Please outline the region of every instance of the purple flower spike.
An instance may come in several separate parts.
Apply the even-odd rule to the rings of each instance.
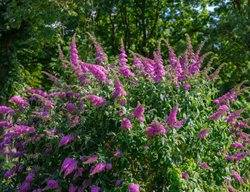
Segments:
[[[154,63],[155,61],[154,70],[154,79],[157,83],[158,82],[165,79],[164,74],[165,76],[165,72],[164,69],[162,56],[160,48],[158,48],[156,52],[154,54]]]
[[[122,83],[116,80],[114,83],[114,86],[115,90],[113,96],[115,98],[117,98],[120,94],[120,96],[124,96],[125,97],[126,96],[126,92],[125,91],[122,84],[120,84]]]
[[[122,66],[126,65],[128,60],[127,61],[127,56],[125,50],[123,41],[121,41],[121,47],[119,56],[119,60]]]
[[[77,65],[79,60],[78,55],[78,53],[76,45],[75,35],[73,35],[71,44],[70,53],[70,61],[73,65]]]
[[[132,183],[128,185],[129,192],[139,192],[140,190],[140,186],[137,184]]]

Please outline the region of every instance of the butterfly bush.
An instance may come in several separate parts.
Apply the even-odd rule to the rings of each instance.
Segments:
[[[55,84],[47,91],[31,88],[11,98],[6,106],[0,106],[0,113],[4,118],[0,122],[3,131],[0,142],[1,166],[1,180],[0,191],[17,191],[21,192],[58,191],[80,192],[119,191],[137,192],[158,191],[250,191],[249,176],[249,157],[250,129],[247,107],[240,109],[237,104],[240,95],[246,94],[248,88],[244,86],[244,82],[238,85],[228,92],[221,96],[215,86],[215,81],[222,66],[214,69],[206,58],[208,54],[201,55],[201,49],[204,43],[195,52],[189,37],[187,37],[187,49],[179,57],[168,42],[161,39],[151,58],[127,50],[122,41],[117,60],[110,60],[101,45],[90,33],[89,35],[96,51],[96,58],[91,59],[92,63],[81,60],[77,46],[77,38],[73,36],[69,51],[70,55],[68,59],[60,49],[59,55],[62,60],[62,68],[57,68],[55,72],[45,73]],[[52,74],[61,74],[56,76]]]

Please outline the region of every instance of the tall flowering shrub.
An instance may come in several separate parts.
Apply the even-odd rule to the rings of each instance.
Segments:
[[[201,47],[195,52],[188,38],[187,50],[179,58],[175,53],[172,47],[163,41],[154,53],[154,58],[149,58],[133,53],[133,58],[129,57],[122,42],[117,62],[109,63],[104,50],[94,37],[90,35],[96,49],[96,63],[87,63],[79,59],[75,36],[72,40],[69,61],[62,60],[64,73],[59,77],[46,73],[55,84],[48,93],[41,90],[28,89],[22,95],[12,97],[8,106],[0,106],[0,112],[5,118],[0,124],[4,131],[0,144],[0,154],[4,158],[1,164],[1,191],[37,192],[42,191],[64,191],[75,192],[90,191],[94,192],[105,191],[128,191],[132,192],[147,191],[249,191],[249,144],[250,140],[249,129],[249,119],[245,118],[244,109],[236,109],[234,103],[238,96],[247,89],[241,84],[222,96],[218,96],[218,92],[214,86],[214,81],[220,68],[211,72],[210,65],[203,62],[207,54],[200,55]],[[168,58],[160,53],[163,48],[169,50]],[[65,58],[61,50],[60,57]]]

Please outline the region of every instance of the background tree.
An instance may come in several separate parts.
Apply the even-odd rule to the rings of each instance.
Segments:
[[[225,61],[227,64],[222,71],[221,80],[228,84],[224,87],[228,89],[240,81],[249,78],[249,47],[250,43],[249,36],[250,25],[249,12],[249,1],[245,0],[238,1],[234,0],[228,1],[194,0],[190,1],[182,0],[147,0],[143,1],[139,0],[107,0],[65,1],[59,0],[51,1],[47,0],[43,1],[25,0],[21,1],[11,0],[0,0],[0,41],[1,45],[0,56],[0,81],[2,90],[0,97],[2,101],[6,100],[10,95],[26,86],[39,87],[41,80],[44,87],[49,85],[45,77],[41,74],[41,70],[49,71],[50,69],[55,67],[52,57],[57,51],[56,43],[69,42],[69,38],[75,33],[83,39],[84,49],[79,47],[81,57],[87,60],[90,58],[92,46],[87,39],[86,31],[92,32],[109,52],[107,53],[114,55],[118,53],[120,40],[122,37],[126,48],[147,56],[151,56],[159,38],[163,37],[169,41],[172,45],[176,45],[175,48],[180,53],[184,48],[184,42],[180,39],[185,39],[183,34],[188,33],[196,45],[200,40],[208,39],[206,44],[205,51],[213,51],[218,58],[215,63],[216,66]],[[213,9],[213,11],[207,11]]]

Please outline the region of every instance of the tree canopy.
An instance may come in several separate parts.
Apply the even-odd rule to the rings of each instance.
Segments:
[[[186,33],[190,35],[191,39],[197,44],[203,40],[207,39],[206,45],[204,50],[214,52],[213,56],[218,57],[215,61],[215,68],[223,62],[227,63],[221,73],[222,81],[227,83],[227,89],[233,86],[237,83],[245,79],[249,79],[250,60],[250,39],[249,35],[250,25],[250,1],[226,0],[222,1],[200,0],[194,0],[190,1],[182,0],[106,0],[64,1],[60,0],[50,1],[25,0],[21,1],[11,0],[0,0],[0,41],[1,45],[0,56],[0,81],[2,88],[1,100],[5,99],[16,90],[20,90],[23,85],[37,87],[42,79],[44,80],[41,70],[50,70],[53,62],[52,56],[57,52],[57,44],[62,44],[62,42],[69,42],[69,38],[75,33],[84,40],[84,48],[79,47],[82,58],[87,59],[92,47],[88,41],[86,31],[94,34],[107,50],[110,50],[110,54],[117,54],[119,50],[119,43],[123,38],[126,49],[148,56],[153,56],[153,51],[157,44],[158,38],[164,38],[171,44],[176,45],[177,52],[181,52],[184,48],[184,44],[183,40]],[[21,82],[22,86],[18,86]]]

